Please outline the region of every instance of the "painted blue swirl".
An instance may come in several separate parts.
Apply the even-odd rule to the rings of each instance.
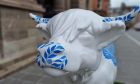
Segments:
[[[64,48],[61,44],[52,42],[47,43],[49,44],[42,44],[38,46],[38,51],[39,51],[38,55],[36,59],[37,64],[41,67],[43,68],[48,66],[49,67],[60,69],[64,69],[64,68],[66,65],[68,61],[67,58],[63,53],[65,49]]]
[[[112,60],[112,62],[116,67],[117,62],[115,57],[116,51],[115,53],[115,48],[114,44],[110,44],[102,49],[103,56],[107,59]]]

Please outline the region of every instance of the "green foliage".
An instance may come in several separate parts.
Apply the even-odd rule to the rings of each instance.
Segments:
[[[125,84],[125,83],[117,81],[115,82],[113,83],[115,84]]]

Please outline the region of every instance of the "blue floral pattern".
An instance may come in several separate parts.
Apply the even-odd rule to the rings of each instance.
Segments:
[[[39,46],[38,47],[39,53],[36,59],[37,64],[41,67],[43,68],[47,66],[48,65],[50,67],[60,69],[64,69],[64,68],[66,65],[68,60],[67,59],[67,58],[63,53],[65,49],[64,48],[61,44],[52,42],[47,43],[49,44],[43,44]],[[42,56],[40,49],[42,49],[42,48],[46,51],[44,51]]]
[[[106,17],[101,21],[106,22],[117,21],[121,21],[128,22],[132,20],[139,12],[140,14],[140,7],[139,6],[135,6],[132,12],[129,13],[125,15],[116,17]]]
[[[109,45],[103,48],[102,50],[103,56],[107,59],[113,60],[112,61],[112,62],[115,66],[117,63],[115,56],[116,52],[115,54],[115,48],[114,44],[109,44]]]
[[[31,15],[32,18],[35,22],[40,23],[48,23],[49,19],[50,18],[43,18],[39,16],[32,14]]]

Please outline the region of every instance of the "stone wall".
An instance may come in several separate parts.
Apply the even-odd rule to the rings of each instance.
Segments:
[[[39,33],[38,32],[36,28],[35,30],[35,22],[34,24],[31,18],[30,20],[28,13],[31,11],[25,11],[17,9],[11,8],[1,7],[0,12],[1,10],[1,19],[0,17],[1,23],[1,34],[2,39],[3,51],[4,58],[18,56],[22,56],[28,54],[26,53],[30,53],[35,52],[35,47],[38,42],[38,39],[41,38]]]
[[[37,29],[35,29],[35,24],[29,16],[28,14],[31,12],[38,13],[36,14],[41,15],[43,12],[41,8],[40,7],[36,6],[36,11],[34,6],[38,4],[34,4],[30,5],[29,4],[30,3],[34,1],[32,0],[30,0],[27,2],[27,0],[23,2],[13,1],[2,0],[0,3],[0,46],[1,44],[0,51],[1,52],[0,57],[1,59],[4,58],[12,57],[17,56],[22,56],[28,54],[26,53],[31,53],[35,52],[35,47],[36,45],[42,37],[40,35]],[[29,6],[26,6],[26,2],[27,4]],[[39,7],[40,8],[40,12],[39,9]],[[30,6],[32,7],[29,7]]]
[[[34,62],[35,60],[35,56],[37,55],[33,55],[37,52],[36,48],[37,44],[43,41],[43,38],[39,31],[35,28],[36,23],[29,17],[29,13],[31,12],[41,16],[45,10],[34,1],[36,0],[1,0],[0,3],[0,78],[9,74],[25,66]]]

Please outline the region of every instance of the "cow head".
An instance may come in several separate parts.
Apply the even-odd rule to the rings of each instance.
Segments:
[[[38,29],[42,32],[48,34],[49,37],[50,35],[50,39],[48,43],[44,43],[38,46],[38,55],[36,61],[40,67],[42,67],[46,72],[52,76],[58,76],[66,74],[70,72],[75,72],[81,69],[89,67],[93,70],[96,70],[98,66],[97,66],[99,62],[98,57],[98,53],[99,54],[97,51],[99,43],[101,43],[105,40],[101,41],[100,42],[101,38],[97,40],[97,37],[103,35],[101,34],[113,28],[120,28],[120,30],[125,28],[125,26],[124,22],[127,22],[133,19],[140,11],[139,7],[136,7],[133,11],[125,15],[116,17],[102,17],[92,12],[87,10],[75,9],[69,10],[65,12],[63,12],[57,15],[50,19],[48,18],[43,18],[30,13],[30,16],[38,23],[37,27],[41,27],[43,29]]]

